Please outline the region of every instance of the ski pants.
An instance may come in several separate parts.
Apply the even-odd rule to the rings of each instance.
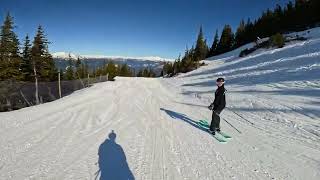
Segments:
[[[218,111],[213,111],[212,116],[212,120],[210,125],[210,129],[211,131],[215,131],[216,129],[220,129],[220,113],[222,112]]]

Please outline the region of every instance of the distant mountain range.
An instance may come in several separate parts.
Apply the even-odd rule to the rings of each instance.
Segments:
[[[150,68],[154,70],[159,75],[165,62],[172,61],[174,61],[172,59],[168,59],[159,57],[130,57],[114,56],[92,55],[78,55],[70,53],[62,52],[57,52],[52,54],[56,65],[59,69],[65,69],[68,65],[69,53],[71,58],[71,59],[75,61],[79,58],[83,63],[87,63],[89,67],[89,69],[93,70],[95,68],[100,67],[109,62],[109,61],[113,61],[116,64],[125,64],[125,63],[130,67],[134,69],[136,73],[141,69],[146,68]]]

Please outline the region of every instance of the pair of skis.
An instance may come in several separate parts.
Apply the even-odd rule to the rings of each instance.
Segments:
[[[216,134],[212,136],[216,139],[221,143],[227,143],[227,140],[232,138],[232,137],[224,132],[220,131],[221,132],[216,132]],[[197,124],[199,124],[197,125],[207,130],[208,132],[210,127],[210,126],[208,122],[209,121],[204,120],[200,120]]]

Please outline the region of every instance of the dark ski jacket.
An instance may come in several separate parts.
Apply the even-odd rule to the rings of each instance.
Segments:
[[[215,92],[215,98],[213,104],[213,111],[217,111],[221,112],[225,107],[226,105],[226,101],[225,97],[226,89],[225,90],[224,86],[223,84],[220,88],[219,86]]]

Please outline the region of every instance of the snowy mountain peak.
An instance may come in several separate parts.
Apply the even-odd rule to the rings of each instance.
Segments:
[[[70,54],[72,60],[74,60],[78,58],[78,57],[81,59],[113,59],[130,60],[141,60],[158,61],[174,61],[174,59],[167,58],[163,58],[158,56],[154,56],[138,57],[117,56],[96,55],[80,55],[71,53],[63,52],[54,52],[56,53],[52,53],[53,57],[53,58],[68,59]]]
[[[62,52],[54,52],[56,53],[52,53],[53,58],[55,58],[68,59],[69,57],[70,54],[71,59],[75,60],[76,59],[81,56],[72,53]]]

